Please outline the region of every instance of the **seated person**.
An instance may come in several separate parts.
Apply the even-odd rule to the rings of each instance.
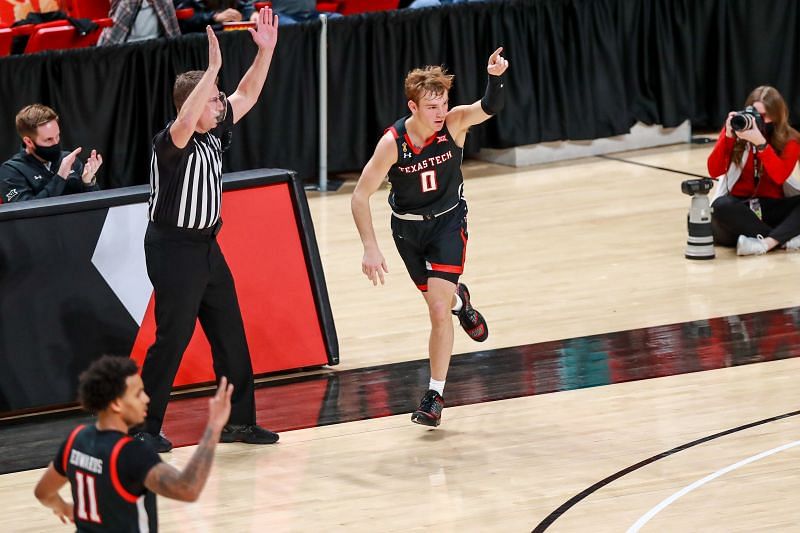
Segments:
[[[791,175],[800,154],[800,134],[788,124],[788,109],[782,96],[774,87],[760,85],[748,97],[744,106],[753,106],[761,118],[761,126],[754,119],[752,126],[739,131],[734,130],[730,122],[737,112],[730,112],[707,163],[710,176],[720,180],[712,204],[712,230],[715,244],[723,246],[737,246],[737,255],[761,255],[783,244],[789,250],[800,250],[800,196],[787,197],[784,192],[784,184]]]
[[[281,26],[309,21],[312,20],[317,20],[322,13],[316,10],[316,0],[272,0],[272,10],[278,15]],[[341,14],[333,12],[323,12],[330,18],[340,17]]]
[[[112,0],[109,12],[109,16],[114,22],[113,26],[104,29],[98,41],[97,46],[117,44],[139,41],[162,37],[174,38],[181,34],[172,0]]]
[[[78,148],[70,152],[60,150],[60,130],[57,114],[50,108],[41,104],[32,104],[22,109],[16,116],[16,127],[24,146],[23,150],[0,166],[0,199],[5,203],[97,190],[96,173],[102,164],[102,157],[94,149],[84,165],[77,157],[82,149]]]
[[[239,22],[243,20],[251,20],[251,16],[256,14],[253,0],[174,0],[175,9],[193,8],[195,14],[190,18],[179,21],[180,28],[183,33],[204,32],[206,27],[210,25],[215,31],[221,30],[224,22]]]

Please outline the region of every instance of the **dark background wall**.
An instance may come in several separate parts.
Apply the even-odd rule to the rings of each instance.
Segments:
[[[761,83],[776,86],[786,97],[794,124],[800,119],[800,90],[797,86],[800,6],[796,0],[513,0],[351,16],[329,22],[329,98],[328,165],[331,172],[357,170],[365,163],[383,129],[406,111],[401,82],[409,69],[427,64],[444,64],[456,77],[451,104],[472,102],[484,93],[486,60],[496,45],[504,45],[509,62],[507,106],[499,118],[476,128],[468,138],[467,155],[482,147],[498,148],[561,139],[589,139],[625,133],[636,121],[674,126],[688,119],[699,129],[717,129],[728,111],[740,108],[748,92]],[[34,101],[52,105],[61,116],[63,145],[98,149],[106,160],[99,179],[104,188],[147,183],[151,137],[174,115],[170,88],[177,72],[205,67],[207,48],[204,34],[168,41],[0,59],[0,158],[10,157],[20,146],[13,124],[16,111]],[[314,177],[318,163],[318,22],[283,28],[262,100],[235,130],[234,144],[225,162],[225,171],[262,167],[296,168],[302,177]],[[227,32],[220,37],[223,59],[220,88],[231,93],[256,53],[248,32]]]

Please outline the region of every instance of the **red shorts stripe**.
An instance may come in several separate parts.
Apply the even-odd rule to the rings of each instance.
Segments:
[[[441,272],[451,273],[456,274],[463,274],[463,264],[459,266],[430,263],[430,270]]]

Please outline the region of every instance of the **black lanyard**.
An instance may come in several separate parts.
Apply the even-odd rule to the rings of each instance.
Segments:
[[[751,144],[753,157],[754,173],[754,191],[753,196],[756,196],[755,192],[759,186],[760,176],[760,162],[758,158],[758,152],[755,146]]]

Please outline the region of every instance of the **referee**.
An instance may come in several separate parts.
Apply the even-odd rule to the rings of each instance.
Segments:
[[[192,336],[198,318],[211,345],[214,370],[218,380],[225,375],[234,387],[230,418],[221,433],[220,442],[244,442],[254,444],[269,444],[277,442],[279,435],[256,425],[253,371],[233,278],[216,238],[221,227],[222,155],[230,143],[232,127],[255,105],[264,85],[278,35],[278,19],[268,7],[259,11],[256,30],[249,29],[259,52],[234,93],[228,98],[217,88],[217,78],[222,62],[218,39],[208,26],[209,62],[207,70],[186,72],[177,77],[172,93],[179,116],[154,137],[150,179],[149,223],[144,242],[147,271],[155,292],[156,340],[148,351],[142,370],[145,391],[151,400],[143,431],[134,435],[160,452],[168,452],[173,444],[160,432],[172,385],[183,354]]]

